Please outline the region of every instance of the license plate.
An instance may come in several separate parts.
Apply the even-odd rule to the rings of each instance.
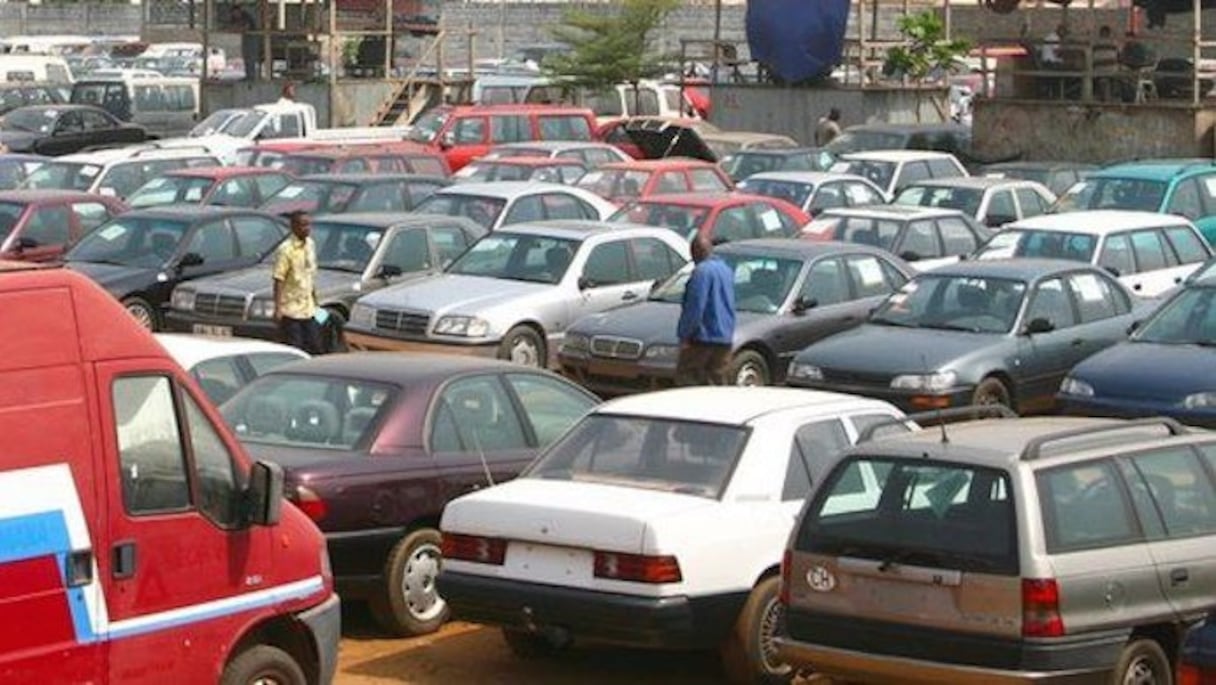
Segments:
[[[232,328],[228,326],[223,326],[204,324],[193,324],[193,334],[221,337],[231,337],[233,334]]]
[[[505,562],[506,569],[513,577],[522,577],[541,582],[547,581],[565,585],[583,585],[592,581],[593,565],[593,555],[591,551],[578,549],[523,542],[511,542]]]
[[[638,369],[634,364],[626,362],[616,361],[603,361],[593,360],[589,362],[588,372],[595,375],[608,376],[626,378],[636,378],[638,375]]]

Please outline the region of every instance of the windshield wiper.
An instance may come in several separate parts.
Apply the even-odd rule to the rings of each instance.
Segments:
[[[914,328],[918,325],[911,323],[898,321],[891,319],[880,317],[870,318],[868,322],[874,324],[888,326]]]
[[[966,326],[942,322],[935,323],[924,323],[919,327],[938,330],[957,331],[977,333],[982,332],[980,328],[972,326]]]
[[[317,268],[352,273],[362,273],[365,268],[347,266],[335,264],[320,263]]]

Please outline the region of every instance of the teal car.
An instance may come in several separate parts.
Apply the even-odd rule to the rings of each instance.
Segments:
[[[1052,211],[1056,213],[1098,209],[1136,210],[1181,215],[1192,221],[1210,243],[1216,244],[1216,166],[1211,159],[1163,159],[1116,164],[1094,172],[1085,179],[1072,186],[1054,205]]]

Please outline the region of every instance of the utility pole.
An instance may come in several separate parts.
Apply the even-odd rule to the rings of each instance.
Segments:
[[[715,14],[713,40],[713,60],[711,68],[711,85],[717,84],[719,75],[719,64],[721,60],[721,53],[720,46],[721,37],[723,0],[715,0]],[[681,64],[681,69],[685,69],[685,65]]]

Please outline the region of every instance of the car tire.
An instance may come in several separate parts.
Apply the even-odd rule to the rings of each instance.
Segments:
[[[775,648],[772,642],[784,622],[784,608],[779,601],[780,580],[779,576],[771,576],[760,581],[751,592],[741,611],[734,627],[721,649],[722,665],[728,680],[736,685],[781,685],[791,682],[796,673],[792,666],[776,661]]]
[[[994,377],[988,377],[979,383],[974,390],[972,398],[972,405],[985,405],[1000,404],[1014,410],[1011,392],[1004,382]]]
[[[567,648],[556,643],[543,633],[533,633],[521,629],[504,627],[500,630],[504,641],[514,656],[524,660],[533,660],[553,657]]]
[[[1155,640],[1143,638],[1130,640],[1122,651],[1111,678],[1111,685],[1171,685],[1174,681],[1170,661],[1162,648]]]
[[[438,630],[448,618],[449,612],[447,604],[439,594],[435,584],[441,564],[441,536],[437,530],[427,528],[413,531],[395,545],[388,555],[382,575],[383,590],[368,603],[374,619],[382,628],[394,636],[407,637],[429,634]]]
[[[155,332],[160,330],[160,324],[158,315],[155,308],[146,300],[140,297],[129,297],[122,300],[122,304],[127,311],[140,325],[148,330]]]
[[[731,366],[731,374],[732,384],[738,386],[766,386],[771,384],[771,375],[768,363],[760,353],[754,350],[743,350],[736,354]]]
[[[221,685],[249,685],[260,684],[289,685],[307,685],[308,681],[300,666],[292,656],[279,648],[267,645],[258,645],[243,652],[225,666],[220,681]]]
[[[540,368],[547,368],[547,354],[544,341],[535,329],[525,325],[519,325],[509,330],[499,347],[498,358],[529,366]]]

